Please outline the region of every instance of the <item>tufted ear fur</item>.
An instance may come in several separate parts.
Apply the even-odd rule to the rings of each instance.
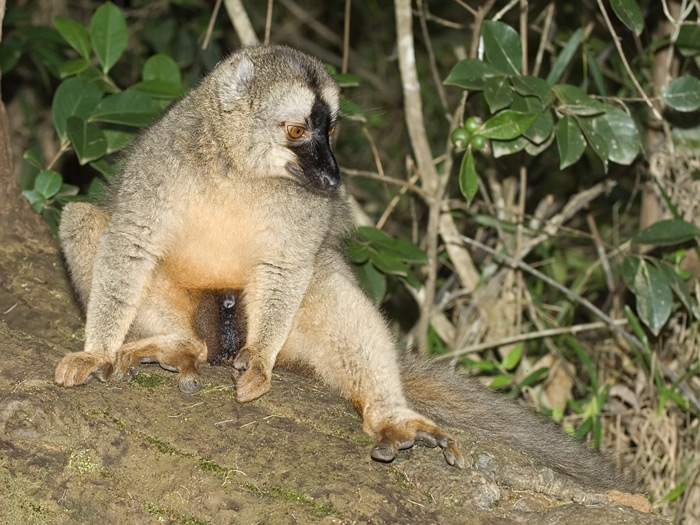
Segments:
[[[219,94],[220,100],[225,110],[233,108],[244,96],[248,95],[253,81],[255,70],[253,62],[247,57],[240,57],[237,64],[231,63],[231,67],[224,66],[223,82],[220,83]]]

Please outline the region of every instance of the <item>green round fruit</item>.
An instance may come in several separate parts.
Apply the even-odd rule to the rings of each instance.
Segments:
[[[475,117],[469,117],[466,121],[464,125],[464,127],[468,132],[472,133],[474,132],[481,127],[481,122]]]
[[[464,147],[468,144],[472,134],[463,128],[456,128],[451,135],[451,139],[454,144],[459,147]]]
[[[471,142],[472,147],[475,149],[480,150],[484,148],[486,144],[487,140],[484,136],[480,135],[475,135],[477,136],[472,137]]]

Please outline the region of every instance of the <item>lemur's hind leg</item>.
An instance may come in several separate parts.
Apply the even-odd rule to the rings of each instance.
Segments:
[[[338,254],[327,253],[320,256],[318,266],[294,323],[291,333],[277,360],[280,365],[311,367],[319,377],[351,401],[363,419],[363,431],[378,441],[371,453],[373,459],[385,462],[392,461],[399,450],[409,448],[416,444],[441,448],[447,463],[463,469],[464,460],[456,441],[441,430],[433,421],[410,409],[403,393],[395,344],[383,319],[375,306],[359,287],[350,269]]]
[[[128,335],[132,341],[122,346],[114,360],[105,355],[88,352],[78,352],[67,355],[59,364],[55,373],[56,383],[68,386],[84,383],[95,377],[105,382],[116,370],[117,378],[130,378],[138,371],[137,365],[141,358],[155,359],[178,370],[180,390],[190,393],[199,390],[201,382],[196,363],[206,360],[207,351],[206,346],[194,333],[191,314],[198,297],[176,287],[163,276],[156,274],[140,307]],[[93,264],[101,236],[109,221],[108,215],[100,207],[87,203],[72,203],[64,206],[59,229],[59,235],[68,270],[82,305],[87,305],[91,289]]]

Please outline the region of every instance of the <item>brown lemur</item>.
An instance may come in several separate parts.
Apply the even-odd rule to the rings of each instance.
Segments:
[[[342,241],[352,227],[345,192],[331,147],[339,110],[339,87],[319,61],[284,46],[242,48],[222,62],[188,95],[176,103],[133,142],[123,160],[123,172],[104,207],[76,202],[65,207],[60,225],[60,237],[70,275],[86,311],[85,350],[66,355],[56,367],[55,382],[68,388],[93,379],[130,378],[142,358],[152,359],[179,371],[181,390],[192,393],[201,386],[196,364],[205,361],[230,361],[234,366],[238,402],[252,401],[270,390],[273,365],[314,371],[314,376],[350,400],[363,419],[363,430],[377,441],[370,455],[378,461],[392,461],[399,450],[418,444],[441,448],[448,463],[461,468],[465,463],[457,443],[428,417],[465,428],[480,437],[493,438],[530,454],[534,459],[595,489],[631,487],[605,458],[575,442],[554,426],[515,404],[483,390],[474,380],[460,378],[432,364],[398,355],[394,341],[379,310],[363,292],[343,254]]]

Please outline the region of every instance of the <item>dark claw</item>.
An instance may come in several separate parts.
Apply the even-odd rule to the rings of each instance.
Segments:
[[[177,367],[170,365],[162,363],[159,363],[160,367],[165,370],[171,372],[178,372],[178,371]]]
[[[397,451],[396,447],[392,444],[387,441],[382,441],[374,447],[371,453],[371,456],[374,460],[387,463],[393,461],[396,455]]]
[[[430,448],[434,448],[438,446],[438,442],[435,437],[428,433],[423,431],[418,431],[416,434],[416,444],[418,444]]]
[[[202,387],[202,383],[200,379],[197,375],[192,374],[190,375],[180,376],[179,381],[179,388],[181,392],[188,394],[193,394],[199,391]]]
[[[398,451],[399,450],[405,450],[410,448],[413,447],[416,442],[413,438],[408,440],[404,441],[397,444]]]
[[[113,371],[113,367],[111,363],[106,363],[96,370],[89,374],[87,378],[88,382],[91,379],[97,379],[102,382],[107,382]]]

